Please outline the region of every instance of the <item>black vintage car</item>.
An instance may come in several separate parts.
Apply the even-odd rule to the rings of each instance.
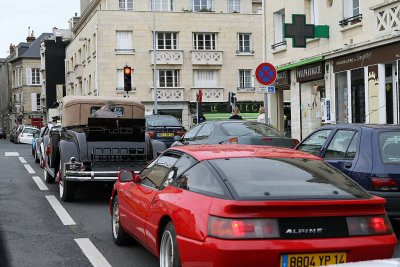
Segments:
[[[133,169],[139,171],[150,161],[167,148],[162,142],[152,141],[149,136],[145,134],[144,106],[141,102],[123,98],[79,96],[69,96],[63,98],[63,106],[61,122],[61,127],[53,127],[49,133],[49,142],[45,149],[44,171],[45,181],[51,183],[57,179],[60,189],[60,198],[64,201],[72,201],[78,185],[85,182],[96,182],[113,183],[117,180],[119,171],[123,169]],[[104,105],[108,101],[114,101],[116,117],[112,118],[104,118],[92,117],[93,113]]]

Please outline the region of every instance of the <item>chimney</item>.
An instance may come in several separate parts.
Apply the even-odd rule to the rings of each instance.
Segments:
[[[14,55],[15,53],[15,45],[11,44],[10,43],[9,51],[10,55]]]
[[[29,43],[33,43],[31,42],[35,41],[36,38],[34,36],[34,31],[32,30],[31,34],[30,31],[30,27],[28,27],[28,38],[27,36],[26,41]]]

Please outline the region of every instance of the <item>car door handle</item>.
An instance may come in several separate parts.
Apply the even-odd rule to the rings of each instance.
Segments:
[[[345,162],[344,165],[345,168],[351,168],[352,166],[352,162]]]

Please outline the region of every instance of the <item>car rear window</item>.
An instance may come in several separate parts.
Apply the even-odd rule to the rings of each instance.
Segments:
[[[224,123],[221,125],[228,135],[241,136],[249,135],[258,136],[282,136],[282,134],[273,128],[261,123],[243,122],[237,122],[233,123]]]
[[[393,131],[389,132],[383,132],[379,134],[379,143],[382,161],[387,164],[400,164],[400,131]]]
[[[240,199],[258,200],[263,199],[348,199],[369,198],[370,195],[349,178],[334,168],[319,160],[313,160],[294,158],[229,158],[209,161],[223,177],[235,198]]]
[[[147,124],[147,125],[151,127],[166,126],[180,127],[181,125],[177,118],[171,117],[155,117],[153,118],[149,117],[151,118],[146,118]]]
[[[25,133],[29,133],[32,134],[39,133],[39,130],[34,128],[26,128],[22,131]]]

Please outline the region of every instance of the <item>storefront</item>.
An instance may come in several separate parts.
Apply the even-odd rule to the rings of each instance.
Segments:
[[[291,111],[290,90],[290,70],[283,70],[285,71],[281,71],[277,72],[277,78],[274,84],[276,91],[280,92],[281,90],[283,98],[281,98],[281,102],[278,106],[278,110],[280,110],[279,108],[283,106],[283,130],[286,136],[291,137]]]
[[[400,48],[400,43],[389,45],[363,51],[333,59],[333,71],[335,75],[335,117],[336,123],[381,123],[398,124],[400,116],[399,111],[399,106],[398,75],[399,61],[397,60]]]
[[[325,83],[324,76],[325,72],[324,61],[319,62],[299,67],[296,70],[296,80],[299,84],[300,106],[300,119],[301,139],[305,137],[313,131],[322,125],[322,114],[325,112],[321,109],[325,107],[325,103],[321,103],[325,98]]]

